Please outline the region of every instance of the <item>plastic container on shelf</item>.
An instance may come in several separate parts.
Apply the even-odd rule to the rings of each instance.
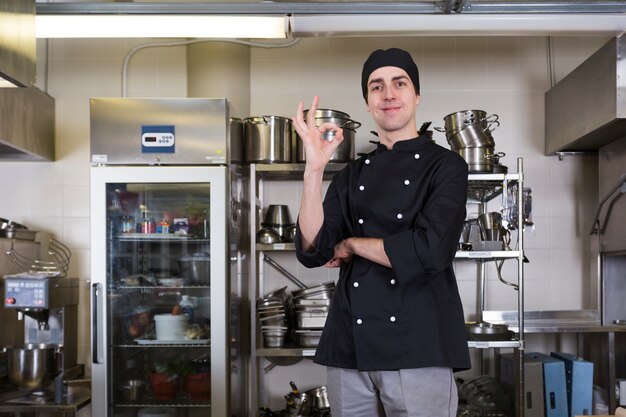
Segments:
[[[188,326],[188,317],[185,315],[159,314],[154,316],[155,320],[156,340],[184,340],[186,331]]]

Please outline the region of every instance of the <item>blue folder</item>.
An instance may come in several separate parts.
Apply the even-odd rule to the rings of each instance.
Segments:
[[[569,416],[571,417],[583,415],[591,415],[593,411],[592,407],[593,385],[593,363],[571,354],[556,352],[552,352],[551,356],[564,362],[566,374],[566,382]]]
[[[536,352],[532,352],[524,355],[535,360],[540,360],[543,364],[545,408],[545,413],[546,417],[569,417],[567,400],[566,379],[564,362],[558,359]]]

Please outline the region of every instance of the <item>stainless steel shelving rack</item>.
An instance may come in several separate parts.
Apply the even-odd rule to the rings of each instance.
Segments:
[[[517,241],[514,250],[488,251],[459,251],[456,255],[457,261],[476,261],[479,265],[479,283],[481,287],[479,304],[480,310],[479,315],[481,319],[484,308],[484,285],[486,274],[486,263],[497,260],[514,259],[518,260],[518,321],[519,325],[516,339],[508,341],[468,341],[468,347],[476,349],[513,349],[516,353],[516,396],[515,401],[516,417],[524,417],[523,380],[524,323],[523,270],[524,255],[523,226],[523,211],[520,207],[517,211]],[[250,280],[250,288],[251,302],[263,295],[262,276],[263,257],[265,252],[295,252],[294,243],[257,244],[255,238],[259,226],[263,204],[263,194],[266,181],[278,181],[301,180],[305,164],[250,164],[250,191],[251,210],[250,229],[251,247],[255,249],[250,259],[250,270],[253,276]],[[517,202],[523,202],[523,159],[517,158],[517,172],[508,174],[468,174],[468,204],[479,204],[479,210],[485,213],[487,203],[500,195],[506,197],[508,188],[517,183]],[[316,348],[263,348],[261,336],[257,331],[256,311],[253,304],[250,310],[250,338],[252,342],[251,351],[249,404],[252,415],[258,410],[257,400],[259,376],[257,357],[314,357]],[[325,179],[330,179],[332,175],[344,168],[346,164],[336,164],[330,163],[325,172]]]
[[[524,389],[524,352],[525,348],[524,325],[524,231],[523,186],[524,182],[523,167],[523,158],[517,158],[517,172],[504,174],[468,174],[468,204],[477,204],[479,215],[487,212],[487,203],[502,195],[503,200],[507,198],[509,187],[516,186],[517,216],[515,223],[517,239],[514,245],[514,250],[494,251],[457,251],[456,260],[473,261],[478,262],[478,293],[477,322],[483,321],[483,311],[485,311],[485,297],[486,267],[488,262],[510,259],[517,259],[517,289],[517,320],[518,326],[515,340],[505,341],[468,341],[468,347],[479,349],[495,349],[506,348],[514,350],[515,366],[515,417],[523,417],[525,408]],[[482,371],[482,350],[479,356],[481,362],[480,367]]]

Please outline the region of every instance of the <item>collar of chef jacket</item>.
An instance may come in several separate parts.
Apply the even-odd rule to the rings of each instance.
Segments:
[[[411,139],[403,140],[395,142],[391,150],[400,152],[404,151],[409,152],[418,150],[423,147],[434,142],[434,141],[425,135],[422,135]],[[386,146],[379,142],[376,149],[374,153],[379,153],[384,152],[389,150]]]

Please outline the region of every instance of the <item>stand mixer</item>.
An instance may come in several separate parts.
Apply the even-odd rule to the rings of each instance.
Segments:
[[[28,390],[25,397],[11,400],[15,402],[20,401],[38,403],[54,400],[56,404],[62,404],[65,389],[63,382],[67,372],[76,367],[77,357],[77,320],[78,292],[79,278],[67,278],[51,277],[46,274],[24,273],[4,276],[4,308],[17,310],[19,319],[24,321],[24,345],[3,347],[7,357],[7,371],[9,382],[15,385],[21,390]],[[54,383],[52,391],[49,386],[54,379]]]

